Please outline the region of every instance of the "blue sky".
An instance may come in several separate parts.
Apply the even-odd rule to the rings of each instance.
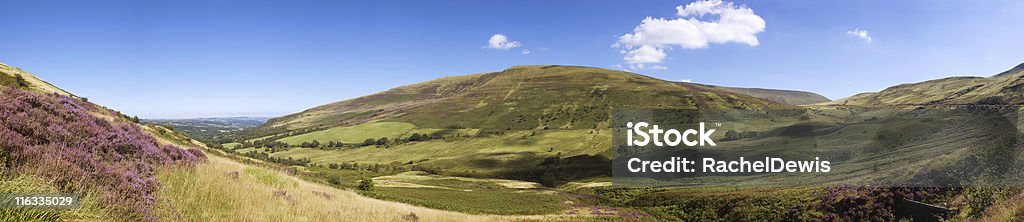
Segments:
[[[676,6],[688,6],[692,1],[452,1],[187,1],[2,1],[4,13],[0,13],[0,61],[22,68],[89,100],[144,118],[232,116],[274,116],[297,112],[318,105],[365,95],[395,87],[445,76],[495,71],[521,64],[562,64],[624,69],[664,79],[733,86],[807,90],[835,99],[861,92],[880,90],[892,85],[958,75],[992,75],[1024,62],[1024,1],[728,1],[717,4],[718,9],[751,10],[744,18],[761,18],[764,26],[758,26],[756,20],[741,20],[738,33],[702,30],[702,39],[677,38],[695,33],[667,30],[635,30],[647,17],[667,21],[717,23],[729,16],[708,8],[686,7],[699,14],[681,15]],[[668,41],[622,41],[622,35],[661,33],[676,40]],[[630,60],[627,53],[647,45],[665,55]],[[503,34],[508,39],[494,48],[486,47],[494,34]],[[868,32],[863,36],[854,35],[860,30]]]

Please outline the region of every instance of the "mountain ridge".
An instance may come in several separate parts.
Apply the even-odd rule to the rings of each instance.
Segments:
[[[822,105],[886,106],[949,105],[1019,105],[1024,104],[1024,64],[1020,64],[1008,70],[989,77],[963,76],[949,77],[924,81],[915,83],[908,83],[892,86],[878,92],[863,93],[829,102],[822,103]]]
[[[479,128],[497,130],[504,129],[530,129],[538,127],[583,128],[592,128],[604,121],[597,113],[607,113],[613,108],[724,108],[757,109],[791,108],[795,106],[714,87],[698,84],[667,81],[640,74],[592,67],[551,65],[535,65],[531,66],[513,66],[503,71],[444,77],[429,81],[397,87],[373,94],[318,106],[296,113],[271,119],[260,128],[284,128],[290,130],[309,128],[343,126],[383,120],[409,122],[417,125],[438,128]],[[447,124],[433,120],[440,116],[454,122]]]
[[[760,98],[792,105],[807,105],[832,101],[826,97],[816,93],[805,91],[761,88],[752,88],[734,87],[706,85],[710,87],[715,87]]]

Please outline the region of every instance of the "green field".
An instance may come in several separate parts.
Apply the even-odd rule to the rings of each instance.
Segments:
[[[384,137],[391,138],[397,138],[414,129],[416,125],[400,122],[377,122],[345,127],[336,127],[325,130],[312,132],[280,139],[279,141],[293,145],[297,145],[306,142],[310,142],[316,140],[321,142],[334,141],[339,141],[345,143],[360,143],[367,139],[376,139]]]
[[[416,188],[386,187],[378,189],[378,193],[372,197],[412,204],[431,208],[478,214],[523,215],[549,214],[558,212],[566,208],[563,203],[565,198],[556,194],[548,194],[541,191],[519,191],[507,189],[493,189],[485,188],[478,190],[467,191],[438,188]]]
[[[308,158],[314,163],[320,164],[339,163],[373,163],[412,162],[452,172],[475,172],[479,174],[494,173],[511,168],[536,167],[536,161],[548,157],[559,155],[567,156],[584,154],[595,155],[607,152],[611,142],[610,132],[603,131],[576,130],[566,130],[562,131],[548,131],[537,133],[526,131],[510,133],[504,135],[466,138],[455,138],[448,140],[435,140],[407,143],[387,148],[379,148],[372,146],[326,150],[309,148],[291,148],[287,150],[271,153],[271,157],[284,158],[291,157],[295,159]],[[253,149],[244,149],[237,152],[244,153]]]
[[[477,129],[441,129],[427,128],[425,129],[415,129],[402,136],[402,138],[406,138],[413,134],[418,134],[431,136],[435,135],[444,136],[472,136],[477,134],[481,130]]]
[[[509,215],[550,214],[558,212],[566,208],[566,197],[553,190],[543,189],[537,183],[511,180],[483,179],[434,175],[415,171],[373,178],[378,187],[371,195],[378,198],[408,203],[432,208],[471,213]]]

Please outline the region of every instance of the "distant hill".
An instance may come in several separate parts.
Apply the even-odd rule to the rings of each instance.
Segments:
[[[205,141],[211,141],[219,139],[221,135],[246,129],[257,127],[266,122],[270,118],[266,117],[222,117],[218,118],[202,118],[180,119],[145,119],[141,121],[144,123],[161,125],[173,128],[176,131],[181,132],[193,138]]]
[[[990,77],[952,77],[916,83],[897,85],[875,93],[864,93],[824,104],[832,105],[879,106],[922,105],[1019,105],[1024,104],[1024,63],[1009,70]]]
[[[717,87],[696,84],[667,81],[629,72],[589,67],[551,65],[547,66],[515,66],[499,72],[447,77],[421,83],[398,87],[379,93],[316,107],[294,114],[269,120],[262,128],[274,128],[290,130],[354,125],[374,121],[408,122],[422,128],[476,128],[484,131],[533,129],[537,128],[592,129],[606,123],[612,108],[693,108],[716,109],[762,109],[789,108],[793,106]]]
[[[768,89],[756,88],[742,88],[736,87],[714,86],[707,86],[748,95],[755,97],[792,105],[804,105],[827,102],[831,101],[831,100],[821,95],[815,93],[809,92],[789,90]]]

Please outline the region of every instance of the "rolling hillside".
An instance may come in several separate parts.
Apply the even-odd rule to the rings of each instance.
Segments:
[[[879,92],[869,93],[864,93],[823,104],[834,105],[879,106],[926,105],[1019,105],[1024,104],[1024,63],[1009,70],[990,77],[952,77],[915,83],[893,86]]]
[[[524,130],[537,128],[592,129],[607,123],[607,116],[613,108],[699,108],[722,109],[761,109],[788,108],[792,106],[723,89],[696,84],[671,82],[632,73],[597,68],[569,66],[516,66],[499,72],[441,78],[435,80],[391,89],[380,93],[320,106],[298,113],[270,120],[262,128],[284,128],[290,130],[310,128],[344,126],[382,120],[411,123],[421,128],[477,128],[485,132],[503,130]]]
[[[791,105],[806,105],[827,102],[831,101],[831,100],[821,95],[811,92],[788,90],[753,88],[726,87],[722,86],[713,86],[707,85],[710,87],[717,88],[732,92],[744,94],[755,97],[774,101]]]
[[[387,181],[401,175],[424,173],[429,178],[507,179],[534,182],[546,189],[561,190],[577,186],[594,186],[584,189],[604,193],[615,161],[609,115],[614,108],[701,108],[729,114],[718,120],[726,134],[713,149],[662,153],[654,156],[679,156],[714,153],[725,156],[748,155],[802,159],[823,158],[835,161],[835,173],[828,176],[769,175],[747,182],[745,177],[696,178],[682,182],[701,183],[718,180],[728,183],[764,188],[764,184],[895,184],[935,182],[925,173],[938,172],[966,182],[984,183],[988,177],[1001,175],[1006,170],[980,171],[998,165],[1012,166],[991,150],[1004,151],[1019,145],[1012,141],[1021,133],[1012,129],[1022,123],[1011,110],[877,109],[852,106],[795,106],[828,100],[816,94],[793,91],[733,88],[664,81],[631,73],[587,67],[553,66],[517,66],[499,72],[450,77],[391,89],[380,93],[312,108],[306,111],[271,120],[259,129],[263,132],[236,142],[224,150],[243,156],[301,167],[323,180],[355,181],[367,171],[385,187],[375,192],[379,198],[432,207],[469,212],[518,214],[522,212],[493,211],[492,201],[435,201],[440,196],[469,200],[479,196],[450,191],[464,187],[479,187],[461,182],[446,184],[413,180]],[[793,195],[761,197],[740,191],[736,198],[764,198],[776,205],[754,213],[744,211],[754,207],[729,208],[736,202],[717,201],[721,191],[709,192],[717,207],[706,214],[671,215],[676,207],[692,210],[691,200],[705,206],[704,197],[668,198],[686,192],[706,193],[699,188],[671,188],[667,193],[651,192],[647,198],[620,203],[653,212],[658,219],[672,218],[680,220],[778,220],[792,205],[817,204],[818,194],[795,189]],[[869,101],[930,100],[931,95],[959,95],[943,101],[958,102],[995,95],[1008,100],[992,100],[990,104],[1004,104],[1017,96],[1008,92],[1024,74],[1012,73],[988,78],[955,78],[897,86],[882,92],[862,94],[846,100]],[[820,220],[821,213],[837,213],[820,208],[799,209]],[[956,204],[946,199],[915,198],[911,200],[940,204]],[[529,196],[518,191],[514,200],[538,200],[552,197]],[[975,198],[968,194],[946,190],[944,194],[959,198]],[[679,184],[656,182],[647,185],[670,188]],[[989,202],[963,212],[981,213]],[[559,206],[551,200],[529,205]],[[959,163],[987,163],[978,169]],[[979,85],[974,89],[960,93],[965,85]],[[785,109],[796,112],[761,112],[773,109]],[[500,189],[486,195],[503,195]],[[428,134],[427,140],[415,134]]]
[[[541,215],[509,216],[468,214],[428,208],[370,198],[354,192],[300,179],[269,164],[228,155],[216,150],[207,149],[204,144],[159,125],[133,123],[133,119],[118,112],[86,101],[19,69],[0,63],[0,162],[0,193],[81,193],[81,207],[66,209],[32,209],[16,207],[0,209],[0,221],[332,221],[337,220],[360,221],[513,221],[570,218],[574,215]]]

